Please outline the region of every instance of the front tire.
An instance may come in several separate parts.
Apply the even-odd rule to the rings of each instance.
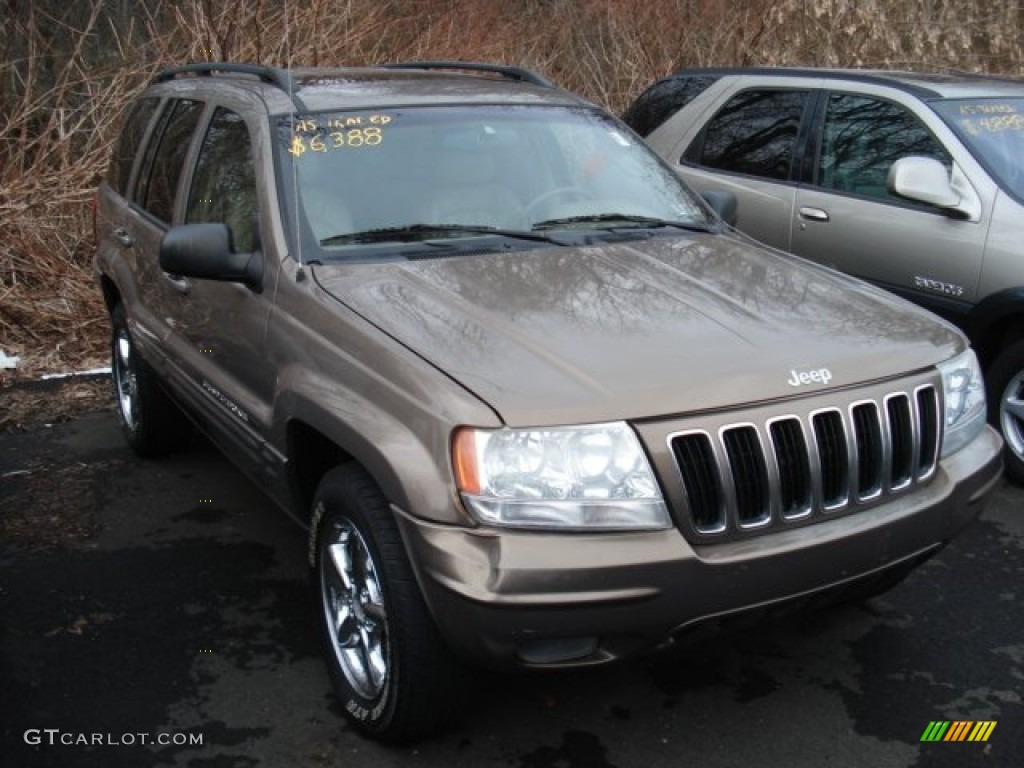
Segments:
[[[127,443],[137,455],[144,457],[156,457],[164,455],[182,446],[187,439],[190,428],[183,414],[161,389],[154,373],[140,354],[129,331],[124,306],[119,303],[111,309],[111,358],[112,380],[118,420]]]
[[[987,372],[988,385],[989,422],[1001,431],[1005,442],[1004,454],[1005,474],[1015,484],[1024,485],[1024,341],[1018,341],[1002,349]]]
[[[344,466],[329,471],[320,482],[313,501],[313,585],[329,676],[347,719],[359,731],[381,742],[404,743],[430,736],[443,728],[453,713],[462,688],[462,674],[439,635],[420,592],[390,508],[372,479],[359,468]]]

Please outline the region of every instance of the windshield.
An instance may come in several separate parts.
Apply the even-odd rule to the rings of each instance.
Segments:
[[[667,227],[705,228],[710,224],[701,205],[668,168],[633,135],[598,110],[508,106],[420,107],[373,111],[337,112],[282,118],[278,126],[278,152],[285,165],[283,192],[289,198],[294,188],[298,197],[288,205],[296,212],[304,248],[316,248],[320,257],[343,257],[370,244],[448,240],[494,235],[520,242],[554,241],[567,230],[594,231]]]
[[[933,108],[957,133],[975,156],[1003,188],[1020,201],[1024,201],[1024,99],[988,98],[978,99],[949,100],[932,103]]]

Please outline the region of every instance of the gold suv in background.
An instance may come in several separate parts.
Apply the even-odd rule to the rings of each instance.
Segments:
[[[1024,484],[1024,80],[963,74],[846,70],[759,69],[684,70],[654,84],[629,107],[624,118],[696,191],[729,190],[739,199],[737,227],[760,241],[867,280],[933,310],[960,326],[970,337],[987,375],[990,422],[1003,430],[1007,476]]]

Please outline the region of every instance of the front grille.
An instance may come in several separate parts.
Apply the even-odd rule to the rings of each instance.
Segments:
[[[875,397],[856,399],[843,406],[819,408],[803,414],[774,415],[761,421],[725,422],[715,430],[693,429],[672,434],[670,444],[683,486],[688,528],[699,535],[726,536],[772,530],[812,518],[823,519],[893,496],[929,479],[936,469],[940,440],[939,405],[936,387],[930,383],[907,392],[881,392]]]

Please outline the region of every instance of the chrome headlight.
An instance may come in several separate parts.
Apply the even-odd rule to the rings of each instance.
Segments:
[[[545,429],[458,429],[453,438],[453,462],[457,487],[467,508],[480,522],[499,526],[566,529],[660,529],[670,527],[670,518],[654,474],[634,432],[623,422]]]
[[[956,358],[938,366],[943,382],[945,410],[945,431],[942,448],[942,458],[952,454],[968,443],[981,432],[986,422],[987,409],[985,391],[981,370],[973,350],[968,350]]]

